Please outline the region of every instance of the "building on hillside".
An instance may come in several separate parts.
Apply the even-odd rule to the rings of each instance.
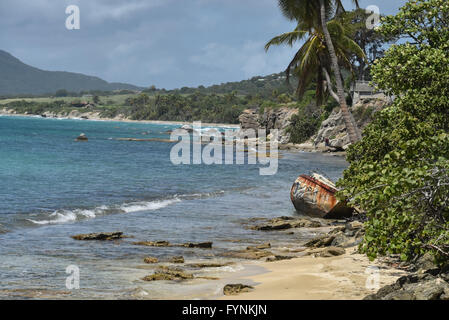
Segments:
[[[367,81],[357,80],[351,87],[351,92],[353,101],[353,105],[361,100],[377,98],[386,100],[390,100],[389,99],[385,94],[383,91],[378,91],[373,87],[371,86],[369,81]]]

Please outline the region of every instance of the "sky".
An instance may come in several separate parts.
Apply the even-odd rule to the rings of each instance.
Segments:
[[[254,76],[270,74],[284,70],[298,47],[274,47],[266,53],[263,45],[274,36],[294,29],[295,24],[283,17],[277,5],[277,0],[31,0],[0,0],[0,49],[10,53],[25,63],[44,70],[77,72],[97,76],[110,82],[124,82],[146,87],[153,85],[159,88],[173,89],[185,86],[194,87],[248,79]],[[381,14],[394,14],[405,0],[360,0],[361,7],[375,5],[379,7]],[[70,5],[78,5],[80,12],[80,30],[70,30],[66,29],[66,8]],[[346,8],[351,9],[351,1],[346,0]]]

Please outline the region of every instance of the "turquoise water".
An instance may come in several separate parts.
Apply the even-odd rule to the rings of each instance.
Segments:
[[[134,298],[136,289],[145,288],[147,298],[172,297],[182,289],[182,285],[148,284],[139,279],[149,273],[142,264],[142,259],[149,255],[163,258],[167,256],[182,255],[189,261],[216,259],[233,245],[237,249],[266,239],[260,232],[245,230],[241,224],[242,220],[254,217],[270,217],[296,214],[288,197],[291,185],[299,174],[317,170],[324,172],[332,179],[338,179],[347,164],[343,159],[324,155],[301,153],[284,153],[280,160],[278,173],[273,176],[259,176],[259,165],[173,165],[170,160],[171,143],[119,141],[115,138],[168,138],[166,131],[179,127],[174,125],[12,117],[2,116],[0,120],[0,231],[0,297],[35,298],[38,291],[57,298]],[[214,241],[213,251],[191,250],[177,247],[169,248],[153,248],[134,246],[132,242],[140,240],[167,240],[174,243],[208,241]],[[119,242],[78,242],[71,239],[71,235],[82,233],[117,231],[133,237]],[[80,266],[80,290],[66,292],[66,268],[69,264]],[[81,143],[73,141],[81,132],[89,136],[89,141]],[[279,241],[295,241],[280,234]],[[243,239],[238,244],[230,240]]]

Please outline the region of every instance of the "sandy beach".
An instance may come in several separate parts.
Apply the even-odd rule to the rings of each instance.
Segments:
[[[356,253],[356,247],[347,249],[345,255],[328,258],[306,256],[294,259],[274,262],[265,262],[256,265],[264,268],[266,272],[258,275],[241,278],[237,275],[233,280],[248,284],[256,284],[254,290],[234,296],[225,296],[220,299],[233,300],[359,300],[377,291],[376,287],[381,287],[393,283],[401,276],[407,274],[403,271],[389,267],[377,261],[372,262],[364,255]],[[374,268],[379,268],[379,281],[376,285],[373,274]]]
[[[76,109],[75,112],[70,113],[67,115],[53,114],[47,118],[66,119],[96,121],[124,122],[135,123],[140,123],[170,125],[192,125],[192,122],[182,121],[172,121],[150,120],[133,120],[118,116],[119,117],[111,118],[101,117],[98,112],[93,112],[79,113]],[[8,116],[31,117],[37,118],[42,117],[39,115],[14,113],[14,110],[5,109],[0,109],[0,116]],[[213,123],[201,122],[202,126],[218,127],[233,128],[240,128],[239,124]]]

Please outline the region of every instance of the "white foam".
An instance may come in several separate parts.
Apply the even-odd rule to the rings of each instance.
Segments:
[[[181,200],[177,198],[173,198],[175,199],[157,201],[145,202],[139,202],[122,205],[120,208],[127,213],[133,212],[146,211],[151,211],[160,209],[181,201]]]
[[[26,219],[29,221],[38,225],[59,224],[73,222],[82,219],[92,219],[100,215],[104,215],[108,211],[112,211],[128,213],[143,211],[151,211],[158,210],[180,201],[180,199],[175,198],[175,199],[144,202],[139,202],[124,204],[120,206],[101,206],[91,210],[87,209],[61,210],[56,211],[50,214],[48,220],[38,220]]]

